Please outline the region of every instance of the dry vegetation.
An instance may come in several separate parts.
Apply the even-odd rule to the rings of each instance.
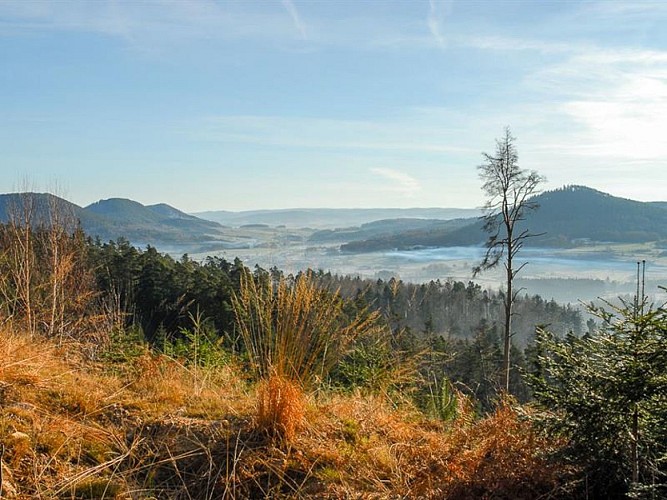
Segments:
[[[248,383],[232,364],[221,369],[188,368],[176,361],[147,351],[120,365],[85,362],[77,354],[77,345],[64,346],[7,330],[0,332],[0,351],[3,361],[0,371],[0,438],[5,449],[2,461],[4,497],[31,498],[219,498],[275,497],[352,498],[535,498],[556,490],[561,472],[543,458],[555,444],[537,435],[508,403],[501,404],[495,413],[481,420],[475,419],[470,404],[461,397],[456,419],[447,423],[428,419],[407,403],[396,405],[383,396],[328,394],[307,397],[288,382],[270,379],[257,385]],[[274,422],[266,421],[265,405],[287,405],[282,433],[271,433]]]

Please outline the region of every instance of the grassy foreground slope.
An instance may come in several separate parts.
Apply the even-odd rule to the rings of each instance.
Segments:
[[[56,343],[4,329],[0,333],[0,439],[3,444],[2,467],[2,497],[7,498],[370,498],[534,498],[557,489],[562,471],[543,459],[555,445],[540,436],[508,405],[500,404],[496,412],[482,419],[476,418],[466,399],[459,399],[457,417],[448,422],[429,419],[406,402],[391,401],[386,395],[325,393],[309,396],[299,423],[299,432],[288,442],[266,434],[257,425],[257,386],[246,378],[233,361],[214,367],[196,367],[151,351],[139,344],[102,353],[96,362],[85,357],[80,345]]]

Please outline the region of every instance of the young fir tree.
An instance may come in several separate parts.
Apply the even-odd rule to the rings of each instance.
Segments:
[[[543,330],[538,331],[536,344],[539,355],[530,380],[536,400],[547,410],[542,416],[548,429],[568,439],[567,457],[583,469],[581,484],[590,498],[619,498],[628,496],[664,499],[667,490],[667,308],[650,305],[640,294],[633,304],[622,302],[620,306],[607,305],[608,310],[590,306],[590,311],[602,321],[601,328],[580,338],[570,334],[562,340]]]

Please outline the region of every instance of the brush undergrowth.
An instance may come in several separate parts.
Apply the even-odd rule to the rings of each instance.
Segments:
[[[564,469],[546,458],[559,444],[539,435],[508,401],[499,404],[496,412],[481,420],[475,417],[472,404],[462,395],[457,395],[455,417],[447,422],[428,418],[406,401],[398,405],[381,395],[367,392],[307,394],[289,378],[268,377],[252,384],[234,364],[207,369],[145,350],[126,359],[93,363],[78,356],[75,344],[66,346],[5,330],[0,332],[0,440],[4,446],[2,498],[356,498],[534,498],[559,491]],[[280,441],[269,433],[268,429],[279,429]],[[279,422],[270,420],[277,414],[282,416]],[[258,427],[262,418],[270,419]]]

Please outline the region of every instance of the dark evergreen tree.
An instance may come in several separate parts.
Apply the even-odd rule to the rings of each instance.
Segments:
[[[584,475],[579,486],[590,498],[622,498],[629,494],[634,497],[663,498],[667,495],[667,348],[667,310],[663,307],[655,308],[640,300],[632,304],[623,303],[620,307],[608,306],[609,310],[590,308],[601,322],[600,328],[582,337],[571,335],[559,338],[544,330],[538,332],[531,384],[537,400],[545,410],[541,421],[553,432],[565,437],[568,443],[567,456],[573,463],[582,467]]]

